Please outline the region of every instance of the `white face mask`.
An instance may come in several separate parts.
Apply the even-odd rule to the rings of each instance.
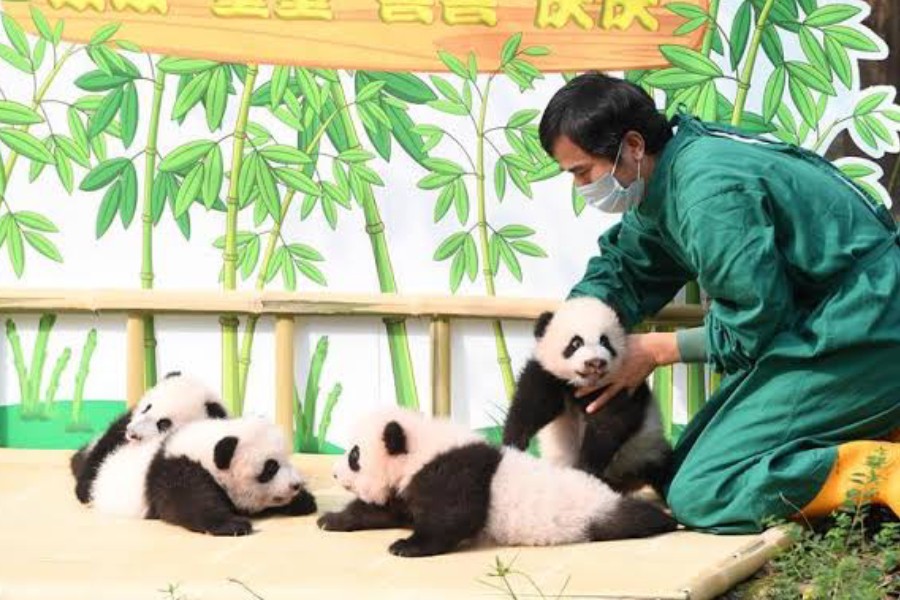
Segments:
[[[643,196],[644,190],[644,181],[641,176],[641,161],[638,161],[638,172],[636,180],[626,188],[614,176],[621,153],[622,145],[621,143],[612,170],[594,181],[585,185],[576,187],[577,192],[585,199],[586,203],[599,210],[609,213],[622,213],[630,207],[639,203]]]

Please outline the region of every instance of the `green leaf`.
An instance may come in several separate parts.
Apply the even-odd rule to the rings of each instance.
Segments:
[[[371,81],[363,86],[356,95],[356,101],[358,104],[365,103],[377,97],[381,91],[385,84],[383,81]]]
[[[854,118],[853,121],[857,133],[864,143],[873,149],[877,150],[878,144],[874,132],[869,127],[865,117],[861,117],[859,118]]]
[[[45,236],[39,233],[27,231],[23,233],[26,242],[42,255],[51,260],[62,263],[63,259],[57,247]]]
[[[206,95],[212,79],[212,72],[207,71],[197,76],[192,78],[178,94],[173,108],[172,117],[176,121],[181,119]]]
[[[33,230],[53,233],[58,232],[58,228],[46,217],[33,211],[21,211],[14,214],[16,222],[20,225]]]
[[[506,168],[503,160],[498,160],[495,165],[494,178],[494,184],[495,190],[498,200],[502,201],[506,188]]]
[[[13,67],[25,73],[30,74],[33,72],[33,68],[28,60],[7,46],[0,44],[0,57]]]
[[[394,138],[400,145],[408,155],[420,164],[427,156],[427,151],[423,137],[413,132],[414,123],[405,110],[391,106],[385,106],[385,111],[388,117],[390,125],[390,131]]]
[[[788,61],[785,65],[792,80],[796,79],[808,87],[832,96],[835,94],[835,88],[820,72],[810,65],[795,61]]]
[[[408,73],[402,73],[366,71],[366,75],[373,80],[384,82],[384,92],[402,100],[416,104],[424,104],[432,100],[436,101],[437,97],[428,85],[415,75]]]
[[[61,149],[57,149],[54,153],[56,170],[62,184],[68,193],[71,194],[73,190],[74,185],[72,168],[70,160]]]
[[[449,236],[442,242],[434,253],[433,260],[437,261],[441,261],[445,260],[458,251],[464,243],[466,238],[469,234],[465,232],[457,232]]]
[[[208,60],[200,59],[170,57],[164,57],[158,64],[158,68],[164,72],[169,74],[186,75],[196,74],[211,70],[219,65],[217,62]]]
[[[199,140],[179,146],[162,160],[159,166],[160,171],[178,173],[183,173],[205,158],[208,153],[216,147],[216,143],[206,140]]]
[[[655,71],[646,77],[644,81],[647,85],[664,90],[673,90],[691,86],[706,82],[709,78],[709,76],[688,72],[680,68],[667,68],[661,70]]]
[[[202,163],[198,163],[190,170],[184,179],[175,199],[174,212],[175,219],[187,212],[191,206],[197,199],[200,194],[204,179],[204,167]]]
[[[25,256],[21,230],[12,224],[8,226],[7,241],[7,245],[9,257],[14,269],[16,276],[20,278],[24,271],[24,266]]]
[[[211,72],[209,83],[206,88],[205,96],[206,112],[206,119],[207,125],[210,131],[215,131],[221,127],[226,108],[228,95],[229,72],[227,68],[220,66]]]
[[[309,280],[322,286],[327,286],[327,282],[325,276],[318,267],[305,261],[298,261],[296,264],[300,272]]]
[[[684,23],[674,30],[674,35],[678,36],[682,35],[686,35],[694,31],[709,22],[709,18],[704,15],[688,21]]]
[[[758,134],[771,133],[775,131],[776,127],[772,124],[771,119],[766,120],[760,115],[755,113],[744,111],[741,117],[741,128],[754,134]],[[821,98],[823,99],[828,98],[822,94]]]
[[[44,122],[44,119],[37,112],[25,105],[17,102],[5,100],[0,100],[0,122],[11,125],[30,125]]]
[[[501,238],[498,243],[500,257],[510,272],[518,281],[522,282],[522,273],[519,261],[518,260],[510,246],[506,241]]]
[[[322,192],[313,180],[308,176],[299,170],[284,168],[276,168],[275,173],[276,177],[286,185],[292,189],[301,192],[314,196],[319,196]]]
[[[125,158],[114,158],[102,162],[92,169],[80,184],[79,189],[83,191],[95,191],[106,186],[115,179],[131,165],[130,160]]]
[[[423,166],[434,172],[449,175],[461,175],[464,173],[464,169],[453,161],[439,158],[430,158],[423,161]]]
[[[889,108],[890,109],[885,109],[881,111],[884,116],[890,120],[900,123],[900,110]]]
[[[317,113],[322,112],[323,103],[323,99],[318,85],[309,70],[304,68],[299,68],[297,71],[297,77],[300,88],[303,95]]]
[[[783,99],[786,71],[784,66],[778,66],[772,73],[766,83],[763,100],[763,119],[767,121],[771,121]]]
[[[33,61],[34,69],[37,70],[41,67],[44,59],[47,45],[47,41],[40,37],[35,45],[33,56]]]
[[[320,252],[308,245],[300,243],[296,243],[288,246],[288,250],[292,256],[308,261],[324,261],[324,258]]]
[[[322,212],[325,217],[327,222],[332,230],[335,230],[337,225],[337,212],[333,201],[328,197],[323,197],[321,201]]]
[[[660,51],[669,62],[675,67],[679,67],[685,71],[690,73],[707,77],[718,77],[723,75],[722,69],[710,59],[699,52],[682,46],[664,44],[659,47]]]
[[[121,194],[121,182],[117,182],[108,188],[98,211],[96,225],[96,239],[99,239],[106,233],[119,209]],[[127,162],[127,159],[113,159],[116,160],[122,160]]]
[[[522,171],[510,165],[508,160],[512,157],[507,157],[507,166],[510,177],[513,181],[513,182],[521,192],[531,199],[532,195],[530,185],[526,177],[523,176]]]
[[[791,77],[789,81],[789,88],[790,94],[794,102],[804,121],[812,128],[816,126],[815,109],[815,105],[808,89],[798,78]]]
[[[885,125],[874,115],[870,115],[872,114],[859,117],[860,120],[865,120],[867,127],[880,139],[887,144],[891,146],[894,142],[894,139],[891,133]]]
[[[121,23],[110,23],[101,27],[91,36],[89,44],[93,46],[103,44],[114,36],[121,26]]]
[[[160,173],[154,178],[151,195],[151,216],[153,224],[158,224],[165,206],[166,195],[167,191],[167,179],[169,175],[164,173]]]
[[[510,37],[504,44],[501,51],[501,62],[505,64],[511,61],[515,56],[519,48],[520,43],[522,39],[522,33],[520,32]]]
[[[820,72],[824,76],[831,80],[831,70],[825,53],[819,42],[808,28],[804,27],[799,30],[799,38],[802,50],[812,66]]]
[[[686,19],[704,18],[708,18],[708,13],[698,6],[692,4],[681,2],[674,2],[666,5],[665,8],[678,15]]]
[[[293,147],[285,145],[279,145],[275,144],[262,148],[259,152],[262,157],[270,161],[282,164],[291,164],[295,165],[312,163],[312,159],[305,153]]]
[[[459,175],[449,175],[437,173],[432,173],[422,178],[417,184],[420,189],[429,190],[437,189],[446,186],[457,179]]]
[[[868,114],[877,108],[880,104],[886,100],[888,96],[888,92],[884,91],[869,94],[860,99],[853,111],[853,115],[858,116]]]
[[[256,172],[257,184],[261,199],[268,213],[276,220],[280,220],[280,203],[277,185],[272,171],[264,162],[259,162]]]
[[[282,275],[285,289],[292,291],[296,290],[296,275],[294,262],[285,258],[282,262]]]
[[[877,52],[879,48],[877,44],[863,33],[855,29],[845,26],[836,25],[825,28],[824,31],[835,39],[839,43],[846,48],[868,52]]]
[[[88,126],[88,138],[94,138],[98,136],[106,130],[119,110],[123,100],[123,92],[122,88],[117,88],[105,96],[97,110],[89,119]]]
[[[30,5],[30,11],[33,22],[38,32],[42,38],[49,42],[53,42],[53,35],[52,30],[46,18],[39,8],[33,5]]]
[[[242,279],[246,280],[252,273],[256,266],[259,257],[260,245],[259,236],[254,235],[244,247],[240,253],[241,257],[240,267]]]
[[[464,104],[463,99],[459,92],[448,82],[444,79],[438,76],[432,75],[431,78],[432,82],[441,94],[452,103],[459,104]]]
[[[457,189],[456,186],[451,184],[444,187],[441,191],[435,204],[433,215],[433,220],[436,224],[441,221],[447,213],[450,207],[453,202],[455,193]]]
[[[365,162],[373,159],[375,157],[372,153],[362,149],[355,149],[347,150],[339,154],[338,159],[347,163],[356,163]]]
[[[467,74],[470,81],[475,82],[477,78],[478,71],[477,62],[477,58],[474,52],[470,51],[468,54],[467,69]]]
[[[696,103],[695,112],[702,120],[711,122],[715,120],[717,116],[718,102],[718,93],[716,89],[714,80],[709,80],[702,88]]]
[[[468,191],[463,181],[459,179],[452,184],[455,189],[454,194],[454,204],[458,220],[461,225],[463,225],[467,222],[469,215],[469,206],[470,208]]]
[[[852,70],[850,60],[847,52],[842,45],[831,36],[826,34],[824,38],[824,43],[825,51],[829,64],[845,87],[850,88],[852,85]]]
[[[761,36],[763,50],[769,59],[775,66],[779,66],[784,63],[784,52],[782,43],[780,38],[774,27],[765,27]]]
[[[497,234],[504,238],[509,239],[522,238],[529,237],[535,234],[535,230],[523,225],[506,225],[499,230]]]
[[[105,138],[102,136],[98,136],[91,139],[90,144],[95,156],[101,161],[106,160],[106,147]]]
[[[43,171],[47,164],[39,161],[32,161],[29,171],[29,183],[32,183],[37,180],[37,179]]]
[[[550,54],[549,48],[542,46],[533,46],[523,50],[523,54],[528,56],[535,57],[546,56]]]
[[[279,65],[274,67],[271,82],[271,87],[269,103],[272,109],[276,108],[281,102],[288,85],[290,74],[290,67]]]
[[[6,128],[0,130],[0,141],[12,150],[25,157],[46,164],[52,164],[56,161],[53,156],[43,143],[32,135],[22,130]]]
[[[27,59],[30,55],[30,50],[25,33],[21,26],[11,17],[5,13],[1,13],[3,27],[11,44],[19,55]]]
[[[204,169],[204,178],[202,186],[202,195],[204,204],[209,210],[219,196],[220,191],[224,180],[224,170],[222,153],[220,148],[216,145],[208,155],[205,162]]]
[[[468,78],[468,72],[464,64],[459,59],[445,51],[439,51],[438,54],[439,59],[446,65],[451,72],[464,79]]]
[[[120,202],[120,215],[123,228],[127,229],[132,221],[136,210],[137,202],[137,176],[133,163],[130,163],[123,172],[121,180],[122,184],[122,194]]]
[[[468,110],[462,104],[441,100],[436,100],[428,103],[429,106],[444,113],[460,116],[465,116],[469,114]]]
[[[540,111],[533,109],[524,109],[516,112],[510,117],[506,127],[519,128],[529,123],[539,115]]]
[[[141,47],[134,43],[126,40],[118,40],[114,43],[120,48],[127,51],[137,53],[141,53],[142,51]]]
[[[465,269],[470,281],[475,281],[477,275],[478,263],[478,255],[475,242],[471,235],[467,235],[464,243],[462,252],[460,252],[464,257]]]
[[[281,269],[286,257],[286,254],[283,248],[284,247],[276,249],[269,263],[265,276],[266,283],[269,283]]]
[[[133,81],[132,77],[120,74],[112,75],[106,73],[100,70],[94,70],[79,76],[75,81],[76,86],[86,91],[95,92],[106,91],[120,87],[128,82]]]
[[[130,82],[123,87],[123,95],[120,112],[122,127],[122,140],[125,147],[128,148],[134,140],[139,117],[138,112],[138,101],[136,88],[133,82]]]
[[[819,28],[836,24],[847,20],[855,16],[861,12],[860,8],[854,6],[843,4],[835,4],[821,7],[813,11],[803,22],[806,26]]]
[[[840,166],[840,170],[847,176],[853,179],[860,179],[874,174],[875,170],[871,166],[858,163],[848,163]]]
[[[517,240],[510,243],[512,248],[521,254],[534,257],[547,257],[546,252],[539,246],[529,241],[521,240]]]
[[[451,293],[455,293],[458,289],[460,285],[466,268],[465,259],[465,252],[458,252],[454,257],[451,264],[450,275],[450,285]]]

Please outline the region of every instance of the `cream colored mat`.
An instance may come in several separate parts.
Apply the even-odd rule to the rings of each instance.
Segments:
[[[497,557],[529,575],[547,597],[555,597],[568,579],[564,597],[696,599],[712,598],[758,568],[784,538],[774,531],[761,536],[715,536],[678,532],[650,540],[597,543],[551,548],[509,548],[481,547],[443,556],[416,559],[393,557],[386,547],[405,532],[397,531],[330,533],[317,530],[314,516],[257,521],[257,532],[244,538],[218,538],[197,534],[157,521],[127,521],[101,516],[79,504],[74,495],[74,481],[68,470],[68,452],[0,449],[0,600],[113,600],[176,599],[254,600],[254,593],[266,600],[314,598],[366,598],[415,599],[505,597],[481,581],[502,584],[499,579],[488,577]],[[296,462],[310,480],[321,510],[338,509],[350,496],[333,484],[329,471],[333,456],[296,456]],[[539,596],[522,576],[510,575],[509,581],[518,598]],[[162,591],[171,585],[177,586],[174,595]]]

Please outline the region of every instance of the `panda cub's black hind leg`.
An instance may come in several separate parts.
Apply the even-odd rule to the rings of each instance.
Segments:
[[[589,541],[607,541],[650,537],[674,531],[678,528],[678,523],[674,518],[653,503],[635,498],[622,496],[613,509],[599,517],[589,525],[588,536]]]
[[[395,500],[391,500],[385,505],[370,504],[355,498],[341,511],[325,513],[317,521],[318,528],[328,531],[352,531],[408,527],[411,523],[409,517],[404,508]]]

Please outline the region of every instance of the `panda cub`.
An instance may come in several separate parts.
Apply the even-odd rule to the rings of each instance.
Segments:
[[[537,433],[542,456],[558,464],[573,466],[599,477],[616,491],[624,493],[649,485],[662,497],[663,489],[670,477],[673,450],[664,435],[658,406],[647,384],[643,383],[631,394],[623,390],[593,414],[586,413],[585,408],[602,390],[586,398],[575,398],[576,387],[601,385],[605,377],[621,366],[626,346],[626,335],[615,312],[600,300],[588,296],[566,300],[555,312],[545,312],[537,320],[534,331],[536,342],[534,353],[520,373],[515,392],[504,426],[503,443],[524,450],[533,436]]]
[[[675,530],[677,523],[654,503],[617,494],[600,480],[578,470],[559,466],[510,447],[500,448],[489,445],[483,437],[448,420],[432,419],[407,409],[395,408],[377,412],[357,424],[348,453],[334,464],[333,473],[338,482],[356,497],[342,511],[323,514],[316,523],[324,530],[343,531],[405,527],[412,528],[412,535],[394,542],[388,550],[398,556],[427,556],[451,552],[466,540],[482,537],[503,545],[552,545],[580,542],[645,537]]]
[[[218,394],[198,380],[175,371],[168,374],[145,394],[134,408],[129,410],[111,424],[102,435],[74,453],[70,460],[71,470],[76,479],[76,495],[81,503],[91,502],[91,492],[102,464],[108,477],[116,471],[115,463],[122,462],[127,470],[133,462],[133,458],[124,454],[146,454],[152,457],[152,449],[142,448],[142,441],[151,440],[195,420],[211,418],[220,419],[228,416]],[[116,477],[131,477],[126,472]]]
[[[238,536],[252,533],[251,517],[275,515],[306,515],[316,511],[316,500],[307,490],[303,479],[290,460],[290,451],[278,426],[258,418],[235,418],[193,421],[165,436],[160,436],[142,443],[140,452],[128,454],[131,462],[116,469],[117,473],[132,473],[127,480],[105,477],[105,464],[101,467],[93,493],[94,505],[104,512],[137,518],[158,519],[198,532],[221,536]]]

